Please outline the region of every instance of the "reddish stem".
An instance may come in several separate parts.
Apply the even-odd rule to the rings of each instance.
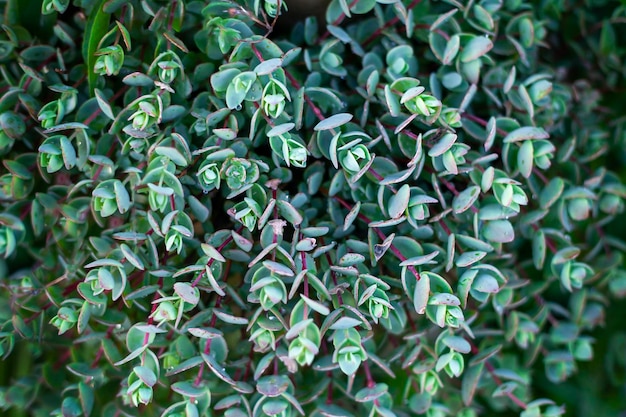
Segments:
[[[362,364],[366,376],[367,386],[370,389],[374,388],[376,384],[371,374],[371,372],[368,364],[366,360]],[[374,403],[376,406],[380,406],[379,400],[375,398]]]
[[[194,381],[194,386],[198,386],[200,384],[204,369],[206,363],[202,362],[196,377]],[[205,346],[203,352],[204,354],[208,355],[210,352],[211,343],[213,339],[206,339]],[[214,327],[216,323],[217,317],[213,312],[212,315],[209,326]],[[222,296],[218,296],[215,305],[213,309],[220,308],[222,300]]]
[[[381,35],[383,31],[393,26],[400,21],[400,18],[397,16],[392,19],[388,21],[385,25],[379,28],[375,31],[363,42],[363,46],[367,46],[370,43],[374,41],[377,37]],[[406,7],[407,11],[417,6],[422,0],[414,0]]]
[[[224,241],[216,250],[220,253],[233,239],[232,235],[229,235]],[[200,281],[206,272],[205,268],[204,270],[200,271],[200,272],[196,278],[192,283],[191,286],[193,287],[197,286]],[[215,260],[212,258],[207,262],[207,266],[210,268]],[[240,233],[243,227],[244,226],[240,226],[237,230],[238,231],[235,232]]]
[[[491,376],[494,381],[498,386],[502,385],[501,379],[495,374],[495,370],[492,364],[487,361],[484,361],[485,367]],[[511,392],[506,392],[505,394],[508,398],[522,409],[527,409],[527,404],[514,394]],[[478,349],[475,345],[470,342],[471,346],[471,350],[473,354],[480,353]]]
[[[307,103],[316,116],[320,121],[324,120],[325,118],[320,109],[311,101],[309,97],[308,97],[305,93],[304,98]],[[286,70],[285,69],[285,74],[294,88],[299,89],[301,88],[301,86],[297,80]]]
[[[388,249],[402,262],[408,260],[392,243]],[[418,282],[421,278],[419,273],[413,265],[406,266],[410,272],[414,275]],[[348,210],[352,210],[352,207],[345,201],[337,196],[332,197]],[[375,227],[374,230],[381,240],[384,241],[388,238],[380,229]],[[361,220],[368,224],[372,222],[368,217],[360,213],[356,216]]]
[[[60,355],[57,360],[53,365],[53,369],[57,370],[62,366],[64,365],[66,361],[70,358],[71,354],[71,349],[67,349],[67,350],[63,352],[64,353]]]
[[[462,117],[472,121],[484,127],[486,127],[488,123],[487,121],[477,116],[467,113],[462,113]],[[505,136],[508,134],[506,131],[500,128],[495,129],[500,135]]]
[[[171,32],[173,24],[175,9],[177,5],[178,1],[178,0],[172,0],[170,7],[170,12],[168,18],[167,26],[167,30]],[[169,47],[169,43],[168,41],[168,45]]]
[[[158,291],[154,293],[154,294],[151,311],[150,316],[148,319],[148,325],[152,325],[154,321],[153,317],[152,316],[158,307],[158,303],[154,302],[160,298],[159,292]],[[143,344],[144,346],[148,344],[150,334],[146,333],[144,336]],[[158,282],[159,288],[162,288],[163,284],[163,278],[159,278]]]
[[[527,409],[527,404],[517,396],[511,392],[506,392],[506,396],[514,403],[524,410]],[[497,385],[502,385],[502,382],[496,374],[495,376],[495,370],[492,364],[486,361],[485,366],[492,378]]]
[[[336,26],[342,23],[346,16],[345,13],[342,12],[338,18],[331,25]],[[318,43],[322,42],[330,36],[330,33],[327,29],[324,34],[319,38]],[[351,8],[357,4],[359,0],[353,0],[349,6],[349,8]]]
[[[99,106],[94,112],[89,115],[84,121],[83,124],[88,125],[101,113],[101,110]],[[116,102],[114,101],[118,98],[128,90],[128,86],[124,86],[124,87],[117,91],[111,98],[111,103]]]

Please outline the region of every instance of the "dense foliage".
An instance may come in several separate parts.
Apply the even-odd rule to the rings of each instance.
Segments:
[[[626,53],[623,41],[626,7],[617,1],[446,0],[331,0],[322,25],[312,17],[286,31],[273,30],[286,6],[282,0],[4,0],[0,42],[0,298],[1,410],[11,416],[410,416],[492,416],[553,417],[576,412],[553,387],[575,377],[580,364],[594,359],[594,329],[603,324],[610,304],[626,295],[624,223],[624,176]],[[620,330],[605,336],[596,372],[607,369],[611,384],[624,387],[626,334]]]

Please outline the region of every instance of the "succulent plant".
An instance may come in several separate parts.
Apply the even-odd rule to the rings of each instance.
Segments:
[[[624,49],[619,42],[626,6],[616,1],[579,2],[378,0],[7,0],[1,3],[0,70],[0,412],[13,416],[312,416],[489,416],[554,417],[564,415],[616,416],[626,407],[616,388],[624,386],[626,341],[621,320],[626,292],[624,221],[626,139]]]

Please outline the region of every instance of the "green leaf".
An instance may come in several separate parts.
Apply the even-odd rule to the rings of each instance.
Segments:
[[[429,29],[430,32],[435,32],[437,28],[441,26],[446,22],[460,10],[460,9],[457,8],[453,8],[447,12],[438,15],[436,19],[431,25]]]
[[[457,54],[460,48],[460,37],[456,34],[451,36],[446,45],[444,52],[442,61],[444,65],[449,65],[453,61]]]
[[[399,97],[393,92],[387,83],[384,88],[385,97],[385,101],[389,110],[390,114],[394,117],[398,117],[402,113],[402,109]]]
[[[300,296],[309,307],[318,313],[324,316],[326,316],[330,313],[330,309],[321,303],[312,299],[309,298],[302,294],[300,294]]]
[[[470,248],[475,250],[487,252],[488,253],[493,251],[494,247],[487,243],[481,240],[468,236],[464,235],[456,234],[456,240]]]
[[[283,276],[291,277],[295,275],[293,271],[288,267],[280,263],[274,261],[268,260],[264,261],[263,260],[263,265],[268,269],[274,273]]]
[[[254,72],[258,75],[268,75],[272,73],[276,70],[281,67],[282,63],[282,58],[271,58],[273,59],[266,60],[262,62],[255,67]]]
[[[28,169],[28,168],[16,161],[4,160],[2,162],[9,172],[19,178],[25,180],[29,180],[33,177],[32,173]]]
[[[522,144],[518,152],[517,159],[517,167],[524,178],[529,178],[532,172],[533,167],[534,153],[534,149],[533,144],[531,140],[525,140]]]
[[[200,294],[197,288],[191,286],[190,284],[182,282],[178,282],[174,284],[174,290],[177,295],[183,300],[188,303],[195,306],[199,300]]]
[[[446,259],[445,266],[445,270],[446,272],[450,271],[453,267],[455,254],[456,250],[456,236],[454,233],[450,233],[447,238],[446,244],[445,261]]]
[[[232,79],[228,85],[226,92],[226,104],[229,109],[238,109],[251,91],[257,81],[257,75],[251,71],[247,71],[238,74]]]
[[[133,73],[129,74],[123,78],[122,82],[127,85],[137,87],[151,87],[154,83],[153,79],[146,75],[142,73],[138,72]]]
[[[607,20],[602,24],[602,28],[600,36],[600,52],[605,55],[608,55],[615,51],[616,43],[616,34],[614,29],[611,23]]]
[[[455,262],[458,267],[468,267],[481,260],[486,256],[486,252],[480,251],[467,251],[462,254],[457,258]]]
[[[101,91],[97,89],[94,89],[95,96],[97,100],[98,105],[103,113],[111,120],[115,120],[115,117],[112,110],[110,105],[106,99]]]
[[[219,310],[213,310],[213,312],[218,318],[219,319],[226,323],[230,324],[239,325],[246,325],[250,322],[245,318],[241,317],[238,317],[231,315]]]
[[[527,127],[522,127],[518,128],[507,134],[503,141],[505,143],[510,143],[533,139],[545,139],[549,138],[549,133],[544,130],[544,129],[536,127],[529,126]]]
[[[462,353],[469,353],[471,350],[471,345],[467,340],[462,337],[458,336],[448,336],[443,339],[443,344],[456,351]]]
[[[524,85],[520,85],[517,92],[521,101],[522,108],[528,113],[529,118],[534,119],[534,105],[531,98],[529,93]]]
[[[133,372],[139,377],[144,384],[151,387],[155,385],[157,381],[157,377],[153,371],[149,368],[145,366],[137,366],[133,368]]]
[[[222,365],[217,362],[214,356],[209,354],[201,353],[202,358],[214,374],[220,379],[230,385],[234,385],[237,383],[230,376]]]
[[[390,217],[394,219],[399,217],[403,215],[406,210],[408,206],[411,192],[408,184],[404,184],[390,199],[388,209]]]
[[[464,212],[470,208],[475,202],[479,196],[481,190],[479,186],[474,185],[467,188],[456,196],[455,197],[452,204],[452,207],[455,213],[459,214]]]
[[[354,328],[355,326],[359,326],[363,324],[361,320],[359,320],[349,317],[345,317],[345,316],[340,318],[334,323],[329,327],[329,329],[334,330],[343,330],[351,328]]]
[[[406,259],[400,263],[400,266],[416,266],[434,263],[437,262],[430,262],[441,252],[435,251],[426,255],[422,255]]]
[[[509,92],[514,84],[516,79],[516,75],[517,71],[515,66],[512,66],[510,71],[504,83],[503,87],[503,91],[505,94]]]
[[[223,335],[221,331],[211,328],[206,329],[204,328],[199,328],[191,327],[193,328],[188,328],[188,332],[195,337],[203,339],[214,339],[222,337]]]
[[[139,347],[133,351],[123,359],[115,363],[114,366],[119,366],[129,362],[138,357],[143,353],[145,352],[148,347],[148,345],[144,345]]]
[[[83,42],[82,53],[83,59],[87,67],[87,75],[90,94],[93,95],[95,88],[98,75],[94,71],[97,56],[95,54],[98,49],[99,43],[108,31],[110,15],[103,10],[107,0],[95,0],[97,1],[93,8],[86,25],[85,34],[85,39]]]
[[[507,220],[495,220],[493,221],[487,222],[483,229],[483,236],[488,240],[492,242],[501,243],[508,243],[514,241],[515,235],[512,224]]]
[[[463,403],[467,406],[471,405],[473,401],[476,391],[484,366],[484,362],[480,362],[480,363],[470,366],[465,370],[463,374],[463,378],[461,388],[461,392]]]
[[[428,274],[421,274],[420,279],[416,281],[413,297],[413,302],[415,311],[419,314],[424,314],[425,311],[428,304],[430,291],[430,279]]]
[[[303,219],[301,215],[295,207],[290,203],[284,200],[278,200],[276,202],[282,216],[289,222],[296,227],[302,223]]]
[[[357,402],[361,402],[361,403],[373,401],[388,392],[388,386],[383,383],[378,383],[374,387],[368,388],[370,387],[363,388],[357,392],[354,398]]]
[[[352,1],[350,5],[350,11],[355,14],[365,14],[370,12],[375,6],[378,0],[361,0],[357,2]]]
[[[201,246],[204,253],[211,258],[216,260],[219,262],[226,262],[226,260],[222,254],[215,248],[207,243],[203,243]]]
[[[167,370],[166,376],[176,375],[177,374],[199,366],[203,361],[200,356],[196,356],[182,362],[178,365],[172,368]]]
[[[79,417],[82,413],[82,408],[79,402],[76,398],[72,397],[65,397],[62,403],[62,411],[63,417]]]
[[[441,138],[433,147],[429,150],[428,155],[432,157],[440,156],[450,149],[456,141],[458,135],[451,133],[445,133]]]
[[[541,208],[546,209],[550,208],[554,203],[556,203],[563,193],[565,186],[565,182],[560,177],[556,177],[551,179],[549,183],[541,190],[539,197],[539,201]]]
[[[358,216],[360,210],[361,204],[358,200],[356,203],[345,217],[343,228],[344,231],[347,231],[354,222]]]
[[[59,136],[59,142],[63,158],[64,164],[66,169],[70,169],[76,165],[77,158],[75,150],[70,141],[66,136]]]
[[[542,270],[545,262],[547,250],[546,236],[543,230],[539,230],[533,235],[532,242],[532,246],[533,262],[536,269]]]
[[[338,264],[343,267],[354,266],[363,263],[365,260],[365,256],[362,255],[358,253],[347,253],[340,258]]]
[[[130,34],[124,25],[123,25],[118,21],[115,22],[122,36],[122,38],[127,49],[127,51],[131,51],[131,38]]]
[[[409,400],[409,408],[415,413],[419,415],[424,414],[431,408],[432,400],[432,395],[425,391],[426,392],[414,393]],[[453,10],[456,11],[456,9]]]
[[[315,131],[331,130],[341,126],[349,122],[353,119],[352,115],[348,113],[340,113],[334,115],[319,122],[314,128]]]
[[[484,36],[476,36],[469,41],[464,47],[461,53],[460,58],[461,62],[466,63],[473,61],[479,58],[484,55],[488,52],[493,48],[493,43],[488,37]]]
[[[36,236],[40,236],[43,232],[45,227],[45,212],[44,208],[40,202],[36,200],[32,201],[30,213],[31,219],[31,223],[33,231]]]
[[[130,197],[127,190],[119,180],[115,180],[113,184],[115,196],[119,212],[123,214],[130,208],[131,204]]]
[[[133,266],[140,270],[144,270],[145,268],[142,260],[131,250],[129,246],[124,243],[123,242],[120,246],[120,250],[121,250],[126,260],[130,262]]]
[[[541,80],[531,85],[529,93],[534,103],[537,104],[539,103],[552,92],[553,88],[553,84],[547,80]]]
[[[200,397],[207,392],[207,387],[197,386],[191,381],[180,381],[172,384],[171,387],[172,391],[184,396],[192,398]]]
[[[488,293],[497,293],[499,290],[499,285],[497,280],[493,276],[484,274],[479,274],[472,285],[472,289],[479,292]]]
[[[481,25],[484,28],[488,31],[492,31],[494,27],[494,21],[492,17],[490,12],[484,7],[479,4],[474,4],[473,8],[473,12],[476,19]]]
[[[265,396],[273,398],[277,397],[286,392],[290,385],[289,378],[285,375],[274,375],[272,376],[267,376],[260,378],[257,384],[256,388],[259,393]]]

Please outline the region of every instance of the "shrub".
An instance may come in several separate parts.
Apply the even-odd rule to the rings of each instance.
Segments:
[[[542,381],[563,382],[594,356],[593,330],[603,322],[607,303],[626,294],[621,218],[626,192],[618,166],[624,159],[624,48],[616,42],[626,9],[616,2],[502,1],[332,0],[322,25],[312,16],[286,32],[272,31],[285,5],[281,0],[72,0],[6,0],[0,52],[1,254],[0,350],[6,385],[0,392],[0,407],[16,416],[211,416],[490,416],[513,412],[524,417],[563,415],[563,402],[543,397]],[[607,354],[614,383],[623,383],[624,359],[617,349]]]

